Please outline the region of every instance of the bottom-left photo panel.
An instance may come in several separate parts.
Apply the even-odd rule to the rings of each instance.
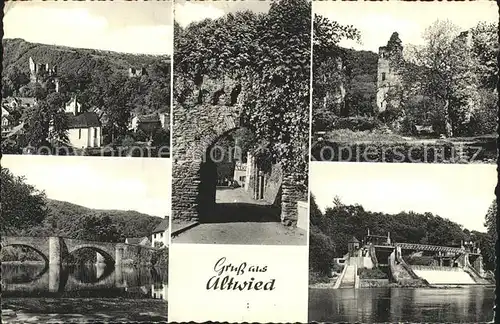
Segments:
[[[167,321],[168,274],[171,159],[72,157],[13,155],[3,155],[1,165],[1,284],[2,288],[1,323],[98,322],[148,322]]]

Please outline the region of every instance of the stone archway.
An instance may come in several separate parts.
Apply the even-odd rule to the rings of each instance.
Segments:
[[[214,173],[214,167],[207,159],[206,152],[219,138],[235,129],[245,126],[242,121],[243,111],[242,98],[246,90],[236,81],[226,77],[218,79],[203,79],[195,85],[191,83],[184,92],[176,97],[176,102],[173,110],[172,201],[172,223],[180,223],[203,222],[203,218],[207,210],[212,209],[215,201]],[[287,225],[296,226],[298,216],[297,201],[304,198],[302,193],[294,184],[291,176],[287,170],[280,170],[279,175],[280,179],[276,193],[279,197],[280,213],[281,222]]]
[[[173,133],[172,138],[173,142],[172,189],[172,202],[173,222],[186,223],[200,220],[207,211],[207,207],[211,208],[215,202],[214,165],[207,159],[206,152],[218,139],[226,133],[240,126],[241,122],[242,109],[238,97],[241,90],[241,84],[225,77],[223,80],[205,80],[198,85],[184,99],[177,98],[177,103],[173,110]]]

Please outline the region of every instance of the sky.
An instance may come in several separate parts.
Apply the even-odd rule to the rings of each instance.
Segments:
[[[9,1],[4,5],[4,38],[21,38],[31,42],[75,47],[107,50],[130,53],[153,54],[172,54],[173,28],[172,14],[173,6],[171,1],[112,1],[69,1],[59,2],[35,0],[31,1]]]
[[[171,160],[160,158],[129,158],[125,157],[107,158],[70,156],[2,155],[2,167],[8,168],[15,176],[26,176],[26,182],[45,192],[48,198],[72,203],[94,209],[133,210],[154,216],[163,217],[170,214],[171,168]]]
[[[176,1],[174,10],[175,12],[175,19],[179,24],[180,26],[185,27],[191,23],[203,20],[208,18],[215,19],[219,18],[228,13],[245,10],[249,10],[256,13],[268,12],[271,1],[252,0],[238,1],[182,1]]]
[[[361,44],[351,41],[345,40],[340,43],[341,46],[358,50],[366,50],[378,53],[378,47],[385,46],[393,32],[398,32],[403,44],[422,45],[423,41],[421,37],[425,29],[438,19],[448,19],[463,30],[476,26],[479,21],[484,21],[498,23],[498,8],[495,1],[482,0],[474,1],[407,2],[393,1],[359,1],[355,2],[333,1],[313,1],[313,12],[319,14],[343,25],[354,25],[361,33]]]
[[[333,199],[337,194],[344,204],[359,204],[369,211],[395,214],[404,211],[412,211],[420,213],[430,212],[460,224],[470,230],[485,231],[484,222],[487,211],[495,197],[494,192],[496,184],[496,166],[485,164],[449,164],[349,163],[313,162],[310,166],[310,189],[319,208],[324,211],[326,207],[333,207]]]

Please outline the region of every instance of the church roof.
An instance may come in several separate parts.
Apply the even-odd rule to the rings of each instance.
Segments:
[[[84,112],[80,114],[75,116],[71,113],[68,113],[68,128],[72,129],[77,128],[98,127],[102,126],[98,116],[95,112]]]

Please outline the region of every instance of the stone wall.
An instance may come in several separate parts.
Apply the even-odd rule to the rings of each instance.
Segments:
[[[241,126],[242,112],[242,99],[246,89],[237,81],[224,76],[214,80],[206,77],[195,80],[186,80],[178,77],[174,82],[176,91],[174,95],[172,142],[173,140],[172,169],[172,223],[188,223],[196,221],[201,221],[214,209],[216,187],[213,178],[217,178],[217,171],[207,158],[207,153],[220,137]],[[270,179],[266,184],[266,200],[281,206],[281,221],[287,225],[297,225],[297,200],[307,199],[306,195],[298,190],[291,176],[287,176],[286,170],[279,171],[277,167],[271,170]],[[247,167],[247,173],[246,186],[250,195],[255,198],[258,178],[258,172],[251,160]]]
[[[281,220],[285,225],[289,225],[296,226],[298,218],[297,209],[297,201],[307,199],[305,194],[299,191],[297,185],[294,180],[292,176],[286,174],[286,170],[283,170],[283,177],[281,191],[282,189],[281,206]]]
[[[177,95],[173,111],[173,123],[172,140],[173,144],[172,185],[172,222],[181,223],[199,221],[204,211],[212,208],[205,205],[215,194],[215,183],[213,188],[203,187],[202,178],[211,176],[202,172],[202,168],[207,160],[207,151],[219,138],[240,125],[240,112],[241,108],[237,100],[233,100],[231,94],[239,87],[239,83],[228,78],[212,79],[205,78],[196,82],[185,81],[175,81],[184,84],[176,85],[182,93]]]
[[[278,164],[272,164],[270,172],[266,176],[266,180],[264,194],[264,200],[274,205],[278,205],[280,202],[280,190],[282,183],[282,171],[281,166],[278,162]]]

